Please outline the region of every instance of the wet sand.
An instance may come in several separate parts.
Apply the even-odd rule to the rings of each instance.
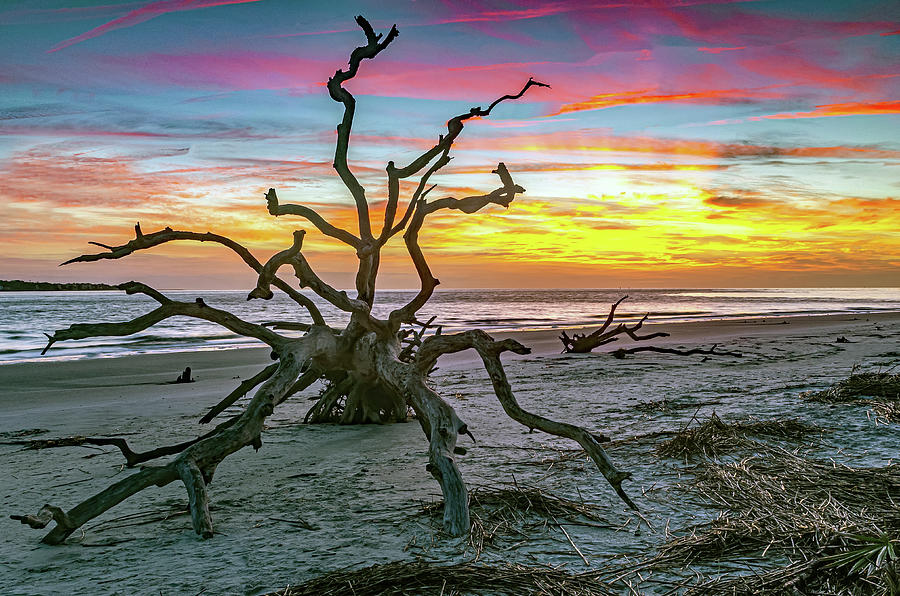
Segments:
[[[421,503],[440,499],[439,487],[425,470],[427,444],[417,423],[353,427],[299,425],[316,392],[314,387],[279,407],[270,419],[260,452],[244,449],[223,461],[210,488],[213,520],[218,536],[203,542],[192,531],[189,517],[180,513],[187,501],[181,484],[144,490],[90,523],[60,548],[38,544],[42,533],[5,518],[0,545],[0,583],[5,594],[255,594],[295,584],[329,570],[420,557],[441,561],[469,560],[475,555],[456,540],[435,540],[430,520],[420,515]],[[744,352],[744,358],[638,354],[619,361],[602,352],[562,356],[557,330],[511,334],[534,350],[527,356],[504,355],[512,387],[524,408],[605,433],[615,439],[682,427],[693,417],[794,417],[830,427],[829,449],[860,464],[882,465],[896,455],[890,426],[878,425],[862,405],[834,407],[801,401],[797,394],[847,377],[855,364],[867,370],[886,369],[900,362],[900,312],[644,325],[646,331],[667,331],[673,335],[646,343],[668,347],[711,347]],[[138,451],[185,440],[204,431],[197,419],[239,383],[271,362],[265,348],[0,365],[0,441],[71,436],[125,436]],[[677,462],[662,462],[639,443],[610,447],[611,458],[635,476],[626,486],[653,525],[634,535],[634,514],[625,509],[590,463],[533,465],[576,444],[526,430],[504,416],[474,352],[442,357],[433,381],[479,440],[458,461],[465,480],[475,486],[512,480],[603,506],[612,529],[577,527],[568,531],[592,566],[614,555],[648,553],[664,539],[661,528],[684,526],[715,513],[678,503],[666,489],[677,481]],[[128,473],[117,449],[84,446],[36,450],[0,444],[0,500],[4,514],[34,513],[46,502],[68,509]],[[480,559],[563,564],[574,571],[587,569],[567,540],[551,529],[509,550],[485,550]],[[196,383],[169,385],[187,365],[192,368]],[[669,406],[656,412],[636,406],[664,399]],[[636,345],[623,339],[600,350]]]

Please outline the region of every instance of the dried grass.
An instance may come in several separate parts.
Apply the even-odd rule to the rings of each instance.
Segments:
[[[647,565],[658,568],[732,559],[741,554],[790,556],[802,558],[800,562],[751,577],[717,579],[695,586],[694,593],[745,593],[764,594],[791,593],[789,586],[812,580],[825,591],[812,593],[830,593],[837,585],[839,593],[874,593],[875,587],[889,585],[891,565],[882,565],[870,574],[853,574],[837,566],[825,564],[829,556],[858,547],[858,536],[898,535],[900,528],[900,464],[878,468],[855,468],[804,458],[782,449],[770,448],[765,454],[726,464],[708,461],[698,464],[696,480],[686,487],[725,509],[715,521],[692,527],[690,533],[671,540],[658,549],[658,553]]]
[[[470,491],[470,507],[471,529],[469,536],[469,544],[478,555],[486,548],[514,540],[527,540],[549,524],[560,526],[564,523],[602,527],[615,527],[600,515],[600,507],[548,494],[535,487],[514,484],[495,487],[478,487]],[[437,519],[443,511],[443,502],[423,506],[423,513]]]
[[[441,594],[447,596],[454,594],[499,594],[508,595],[531,594],[549,594],[570,596],[607,596],[615,593],[605,584],[585,574],[572,574],[558,569],[507,564],[500,566],[493,566],[464,563],[449,565],[439,565],[423,561],[386,563],[355,570],[339,570],[326,574],[300,585],[290,587],[269,596],[330,596],[352,594],[357,596]]]
[[[724,422],[713,412],[710,419],[695,427],[685,429],[676,433],[672,438],[660,444],[656,450],[659,455],[687,460],[698,457],[711,457],[737,449],[757,447],[761,444],[749,437],[762,437],[785,440],[799,440],[810,434],[826,432],[822,428],[793,419],[781,420],[750,420],[734,422]]]
[[[846,379],[839,381],[826,390],[820,391],[809,391],[799,394],[802,398],[813,401],[828,403],[854,403],[872,406],[877,418],[885,422],[900,422],[900,373],[894,374],[887,372],[868,372],[866,373],[853,373]]]
[[[811,391],[800,394],[806,399],[829,403],[842,403],[853,402],[863,398],[883,398],[893,401],[900,401],[900,373],[894,374],[887,372],[852,373],[849,378],[839,381],[826,390],[817,392]]]

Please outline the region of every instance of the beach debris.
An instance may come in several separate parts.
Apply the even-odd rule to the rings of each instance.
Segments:
[[[302,518],[298,516],[297,519],[291,519],[276,517],[269,517],[268,520],[287,523],[293,526],[312,531],[320,529],[315,525],[308,522]]]
[[[602,515],[603,509],[597,505],[565,498],[543,492],[539,487],[511,483],[494,486],[478,486],[470,491],[470,514],[472,518],[472,528],[468,537],[468,544],[478,556],[489,546],[499,546],[505,542],[526,540],[551,525],[559,528],[578,555],[589,564],[563,527],[565,525],[583,525],[613,529],[618,527]],[[443,502],[424,504],[422,513],[433,518],[439,516],[443,510]]]
[[[710,356],[717,356],[742,357],[743,353],[731,351],[717,351],[718,344],[714,344],[711,348],[707,349],[703,348],[694,348],[686,350],[651,346],[640,346],[632,348],[620,348],[610,353],[616,359],[624,359],[626,356],[641,352],[652,352],[687,356],[699,354]],[[702,362],[708,359],[703,357]]]
[[[578,574],[551,567],[527,566],[509,563],[494,565],[472,563],[438,564],[422,560],[416,560],[374,565],[360,569],[344,569],[330,572],[303,583],[272,593],[268,596],[333,596],[351,594],[362,596],[418,594],[456,594],[467,593],[508,595],[547,594],[566,596],[608,596],[619,593],[590,572]]]
[[[191,375],[191,368],[187,366],[184,370],[174,382],[175,384],[190,383],[195,382]]]
[[[660,455],[682,459],[690,459],[698,457],[713,457],[740,448],[754,448],[760,446],[759,442],[750,438],[754,436],[795,441],[800,440],[811,434],[820,434],[828,431],[821,427],[794,419],[774,420],[762,420],[750,419],[741,421],[725,422],[713,411],[710,418],[697,426],[682,429],[669,439],[658,445],[655,451]]]
[[[508,167],[500,161],[494,170],[500,185],[486,194],[428,199],[431,177],[451,162],[450,150],[469,119],[487,118],[499,104],[521,98],[531,89],[549,86],[531,78],[515,93],[501,96],[484,108],[476,106],[446,121],[447,129],[435,144],[405,166],[387,162],[387,197],[378,210],[384,217],[380,231],[373,231],[366,193],[347,162],[356,101],[344,84],[356,76],[363,62],[377,57],[399,35],[396,26],[381,35],[361,16],[355,19],[365,37],[365,43],[351,51],[348,66],[336,71],[325,85],[331,98],[343,106],[343,117],[337,129],[333,167],[356,203],[355,233],[337,226],[308,206],[282,203],[273,187],[265,195],[266,208],[271,216],[300,216],[323,234],[347,245],[358,260],[354,295],[331,286],[315,273],[303,252],[304,230],[295,230],[290,245],[262,262],[237,241],[223,235],[165,228],[148,233],[136,225],[133,238],[121,245],[97,243],[103,252],[76,256],[63,265],[121,258],[171,242],[189,241],[219,244],[231,250],[257,275],[256,286],[248,292],[247,299],[272,299],[275,287],[294,302],[307,327],[303,336],[285,335],[266,325],[250,322],[200,299],[176,301],[146,284],[132,281],[117,286],[129,295],[146,295],[159,305],[153,310],[128,321],[72,324],[49,335],[44,353],[59,341],[134,335],[172,317],[191,317],[220,325],[232,333],[267,344],[274,363],[241,384],[200,419],[207,423],[253,390],[238,414],[196,439],[137,455],[120,439],[107,439],[121,449],[130,465],[143,457],[176,454],[168,463],[141,468],[55,518],[58,524],[43,537],[45,543],[58,545],[82,525],[147,487],[182,482],[189,499],[193,529],[205,539],[214,536],[207,489],[220,462],[245,447],[261,448],[266,419],[290,396],[323,378],[325,387],[306,419],[330,420],[340,411],[339,422],[356,424],[406,421],[410,407],[429,441],[427,471],[439,483],[443,497],[443,529],[447,535],[462,536],[470,532],[469,497],[456,458],[466,451],[456,444],[462,434],[472,439],[472,432],[454,408],[433,389],[428,376],[442,355],[473,349],[480,357],[503,411],[522,426],[574,441],[584,449],[618,497],[632,509],[638,508],[621,486],[632,474],[617,468],[597,439],[603,436],[595,430],[556,421],[523,409],[516,399],[500,358],[503,353],[529,354],[531,349],[512,339],[496,340],[480,329],[445,335],[431,320],[422,324],[417,315],[434,295],[439,282],[432,274],[418,239],[428,217],[444,209],[471,215],[491,206],[508,207],[525,189],[515,183]],[[390,240],[402,238],[421,286],[407,303],[381,318],[375,314],[376,282],[383,249]],[[330,327],[319,307],[323,302],[342,313],[340,328]],[[292,270],[297,282],[287,283],[278,272]],[[316,301],[296,288],[297,283],[318,296]],[[415,190],[401,182],[418,175]],[[401,204],[401,190],[409,190],[406,205]]]
[[[595,348],[618,340],[618,335],[625,334],[635,341],[642,341],[660,337],[668,337],[669,333],[657,332],[641,336],[636,334],[648,317],[649,313],[645,314],[638,322],[630,326],[624,323],[620,323],[616,327],[609,329],[614,320],[616,308],[629,296],[625,295],[610,306],[606,321],[600,328],[589,334],[575,334],[571,337],[563,330],[559,338],[563,344],[563,353],[589,353]]]
[[[642,328],[650,313],[645,314],[640,320],[630,326],[626,323],[619,323],[616,327],[610,328],[614,320],[616,309],[629,296],[625,295],[616,302],[611,305],[607,318],[602,326],[589,334],[582,334],[574,333],[571,337],[563,330],[559,337],[563,345],[562,353],[589,353],[596,348],[617,341],[623,333],[635,341],[644,341],[660,337],[669,337],[670,333],[662,332],[656,332],[640,336],[636,332]],[[646,351],[678,355],[694,355],[743,357],[741,353],[728,351],[716,351],[717,343],[709,349],[695,348],[687,350],[649,346],[642,346],[631,348],[620,348],[611,352],[612,356],[618,359],[623,359],[628,355]]]
[[[837,382],[827,389],[820,391],[808,391],[800,393],[800,397],[807,400],[826,403],[852,403],[872,406],[877,419],[887,422],[900,422],[900,373],[882,372],[866,372],[860,373],[852,372],[849,377]]]
[[[801,393],[801,397],[808,400],[832,403],[844,403],[857,401],[866,398],[884,398],[892,400],[900,400],[900,373],[880,372],[866,372],[864,373],[853,373],[847,378],[839,381],[826,390],[820,391],[810,391]]]
[[[658,553],[643,565],[652,568],[693,565],[746,555],[754,555],[761,565],[767,553],[772,553],[768,570],[704,581],[688,592],[699,594],[741,593],[781,594],[792,585],[808,582],[806,593],[873,594],[879,582],[887,582],[896,572],[896,559],[890,560],[887,550],[896,544],[888,542],[881,560],[872,545],[896,539],[900,532],[900,464],[869,468],[854,468],[826,460],[807,458],[777,447],[763,447],[760,454],[730,463],[701,460],[693,470],[694,478],[681,488],[721,508],[722,512],[717,519],[688,528],[658,548]],[[871,569],[853,572],[844,562],[855,561],[874,552]],[[792,557],[793,561],[784,566],[784,556]],[[814,590],[815,585],[827,590]]]

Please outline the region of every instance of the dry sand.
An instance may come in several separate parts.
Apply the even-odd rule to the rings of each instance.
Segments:
[[[460,541],[436,538],[430,519],[420,515],[422,503],[440,499],[439,487],[425,470],[427,444],[417,423],[353,427],[300,425],[315,387],[281,406],[270,419],[260,452],[244,449],[222,462],[210,490],[216,537],[200,541],[183,513],[187,495],[178,483],[141,492],[87,525],[62,547],[40,545],[41,533],[6,518],[0,550],[0,593],[11,594],[257,594],[295,584],[329,570],[421,557],[442,561],[471,560],[475,555]],[[561,355],[556,330],[514,334],[534,352],[525,357],[504,357],[514,390],[525,408],[620,438],[683,427],[692,417],[794,417],[835,429],[827,438],[830,452],[859,464],[882,465],[896,456],[895,429],[876,423],[864,406],[814,404],[797,399],[802,390],[824,387],[849,375],[854,364],[873,371],[900,363],[900,312],[648,325],[644,329],[669,331],[673,337],[651,341],[653,345],[687,348],[715,344],[745,353],[744,357],[703,358],[644,353],[619,361],[606,354]],[[267,349],[244,349],[0,366],[0,439],[124,435],[137,450],[185,440],[202,431],[196,420],[225,394],[269,362]],[[625,487],[642,508],[650,529],[624,508],[590,462],[550,463],[549,459],[575,444],[524,429],[505,417],[472,353],[442,358],[434,382],[479,440],[458,463],[471,486],[511,481],[603,506],[610,528],[572,526],[568,532],[593,567],[619,555],[650,553],[664,538],[664,527],[679,528],[714,515],[714,511],[683,505],[667,489],[678,480],[678,462],[659,460],[642,441],[610,447],[611,457],[635,476]],[[120,453],[113,448],[75,447],[33,450],[3,443],[0,500],[3,514],[34,513],[46,502],[69,508],[126,474]],[[587,568],[563,534],[551,527],[505,550],[487,549],[480,559],[562,564],[574,572]],[[197,382],[185,385],[169,384],[185,366],[191,366]],[[638,405],[664,399],[667,407],[649,410]],[[622,340],[604,348],[630,347]]]

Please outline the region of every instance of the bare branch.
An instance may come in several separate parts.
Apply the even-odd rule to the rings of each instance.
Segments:
[[[507,94],[493,101],[486,110],[479,107],[473,107],[466,113],[458,115],[450,119],[447,124],[448,133],[439,137],[439,142],[434,146],[405,167],[395,169],[395,175],[401,179],[408,177],[419,171],[440,153],[450,148],[463,129],[465,120],[477,117],[487,117],[496,106],[503,101],[519,99],[533,86],[550,88],[550,85],[536,81],[531,77],[517,94],[511,95]]]
[[[426,215],[442,209],[456,209],[468,214],[474,213],[489,204],[496,204],[508,208],[517,193],[524,193],[525,189],[518,185],[514,184],[505,164],[501,162],[492,173],[497,173],[504,185],[488,194],[472,196],[459,199],[448,197],[442,198],[428,203],[425,208]]]
[[[511,95],[507,94],[493,101],[486,110],[476,107],[471,108],[468,113],[461,114],[450,119],[447,125],[449,132],[445,135],[440,135],[438,143],[418,157],[405,167],[396,168],[393,161],[389,162],[386,168],[389,180],[388,187],[388,198],[385,214],[385,220],[380,239],[381,244],[399,231],[393,228],[393,219],[396,212],[399,200],[399,180],[407,178],[418,172],[434,159],[438,155],[443,153],[442,162],[438,167],[433,169],[426,174],[425,181],[435,171],[446,165],[447,154],[464,127],[464,121],[476,117],[488,117],[495,106],[504,101],[519,99],[533,86],[550,88],[550,86],[530,78],[517,94]],[[415,197],[410,204],[410,210],[415,202]],[[421,188],[425,183],[419,183]]]
[[[476,212],[490,203],[508,207],[517,193],[525,192],[525,189],[513,183],[511,175],[502,161],[493,172],[499,175],[504,186],[486,195],[474,196],[457,199],[449,197],[426,203],[423,196],[419,198],[413,215],[404,235],[404,240],[420,281],[420,292],[406,305],[393,311],[389,316],[389,323],[395,331],[403,323],[413,322],[416,313],[430,298],[440,281],[433,276],[418,242],[418,234],[427,215],[444,208],[457,209],[470,214]]]
[[[208,423],[255,387],[266,380],[274,374],[278,367],[277,362],[268,366],[251,378],[241,382],[233,391],[212,408],[198,421],[202,424]]]
[[[65,265],[77,262],[91,262],[107,259],[120,259],[137,251],[155,247],[168,242],[182,240],[219,243],[235,252],[252,269],[258,273],[262,273],[263,266],[249,250],[232,239],[212,233],[200,233],[188,231],[177,231],[167,227],[162,230],[148,234],[143,234],[138,223],[135,227],[136,235],[134,239],[121,246],[111,247],[94,242],[90,243],[108,248],[110,252],[94,254],[87,254],[68,260],[60,265]],[[278,277],[271,279],[271,283],[287,294],[293,300],[308,310],[313,320],[320,324],[324,324],[324,320],[320,312],[313,302]]]
[[[323,234],[337,239],[357,249],[361,247],[361,240],[351,233],[345,230],[332,225],[314,210],[306,206],[291,204],[280,204],[274,188],[270,188],[266,196],[267,202],[267,206],[269,213],[275,216],[286,215],[297,215],[305,218],[316,226]]]
[[[684,350],[651,346],[641,346],[627,349],[621,348],[610,353],[616,358],[622,359],[627,355],[648,351],[652,352],[687,356],[696,354],[718,356],[743,357],[742,352],[726,351],[715,351],[718,344],[714,344],[711,348],[707,349],[701,348],[693,348],[688,350]]]
[[[328,80],[327,87],[332,98],[344,105],[344,114],[341,122],[337,127],[337,139],[335,152],[334,167],[356,202],[359,222],[359,233],[362,240],[368,240],[372,238],[367,201],[365,197],[365,191],[349,168],[347,161],[347,154],[355,107],[355,98],[341,85],[356,76],[362,59],[372,59],[392,42],[398,35],[397,27],[393,26],[387,36],[381,41],[382,34],[376,35],[368,21],[361,16],[357,16],[356,21],[366,35],[367,45],[358,47],[351,53],[348,70],[337,70],[334,76]]]
[[[378,242],[383,245],[392,237],[404,229],[409,221],[420,198],[424,198],[436,185],[426,188],[428,181],[433,174],[449,163],[452,158],[449,155],[450,148],[448,146],[444,151],[441,156],[422,177],[408,205],[404,215],[400,222],[392,228],[389,228],[387,214],[385,220],[385,227]],[[393,222],[393,215],[389,220]]]
[[[416,364],[420,371],[429,369],[440,355],[474,348],[481,357],[491,379],[494,390],[505,412],[513,419],[531,429],[537,429],[553,435],[569,438],[579,443],[589,455],[620,498],[631,508],[637,510],[637,507],[622,488],[621,483],[630,477],[631,473],[618,471],[600,444],[606,437],[592,434],[585,429],[577,426],[548,419],[522,409],[515,398],[508,381],[500,359],[500,354],[506,351],[522,354],[530,353],[530,349],[511,339],[497,342],[481,329],[457,334],[430,337],[424,341],[417,355]]]
[[[235,241],[220,235],[209,233],[201,233],[186,231],[177,231],[167,227],[162,230],[148,234],[140,233],[139,224],[136,228],[137,233],[134,239],[123,245],[111,247],[92,242],[91,244],[99,245],[108,248],[109,252],[94,254],[85,254],[69,260],[60,265],[66,265],[78,262],[91,262],[106,259],[118,259],[129,255],[137,251],[151,248],[171,241],[184,240],[219,243],[229,248],[239,255],[244,262],[254,270],[259,271],[261,264],[247,249]]]
[[[52,336],[48,336],[48,343],[42,352],[43,356],[55,342],[66,340],[74,340],[104,336],[126,336],[142,331],[163,320],[175,316],[185,316],[206,320],[220,325],[240,335],[256,338],[276,349],[290,340],[260,325],[245,321],[225,311],[208,306],[199,298],[193,303],[172,301],[157,291],[144,284],[136,282],[128,282],[117,286],[128,294],[143,293],[157,300],[161,305],[154,310],[130,321],[105,323],[77,323],[64,330],[57,330]]]

